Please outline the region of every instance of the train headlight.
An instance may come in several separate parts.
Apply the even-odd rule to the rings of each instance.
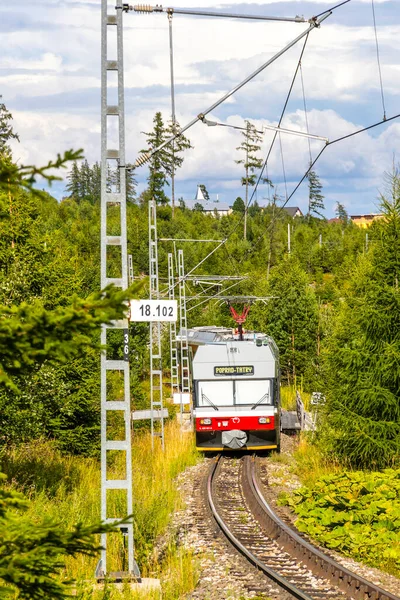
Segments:
[[[270,418],[264,417],[259,417],[258,422],[261,424],[266,424],[270,423]]]
[[[212,422],[210,418],[203,418],[205,419],[201,419],[200,422],[201,425],[211,425]]]

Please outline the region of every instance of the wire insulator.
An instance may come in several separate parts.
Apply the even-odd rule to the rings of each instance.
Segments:
[[[139,167],[143,165],[150,160],[151,156],[151,154],[149,153],[144,153],[140,155],[139,155],[135,162],[135,167]]]
[[[163,12],[163,8],[162,5],[151,6],[151,5],[140,4],[138,5],[134,5],[132,9],[136,12],[142,13]]]

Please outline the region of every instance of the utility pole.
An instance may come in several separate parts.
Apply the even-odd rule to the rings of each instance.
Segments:
[[[149,322],[150,342],[150,395],[151,417],[151,432],[152,446],[154,449],[154,437],[160,437],[162,449],[164,450],[164,426],[163,403],[163,394],[162,385],[163,381],[162,364],[161,335],[161,321]],[[150,284],[150,300],[154,299],[159,300],[158,253],[156,203],[153,198],[149,203],[149,262]],[[155,423],[155,419],[160,420],[160,431],[156,431]]]
[[[179,288],[179,308],[180,330],[180,374],[181,396],[180,404],[181,424],[183,421],[183,396],[184,394],[186,399],[190,393],[189,357],[187,326],[186,305],[185,278],[184,261],[183,250],[179,249],[178,252],[178,266]]]
[[[117,0],[113,12],[108,12],[107,0],[102,0],[101,23],[101,227],[100,231],[101,289],[111,284],[124,290],[128,289],[128,273],[126,207],[126,178],[123,65],[123,32],[122,28],[123,12],[122,0]],[[101,343],[104,348],[107,344],[107,333],[111,330],[121,330],[124,353],[123,361],[107,358],[107,349],[101,353],[101,520],[110,524],[133,513],[132,490],[130,383],[129,347],[129,331],[128,318],[103,326],[101,330]],[[101,536],[101,558],[96,569],[97,580],[141,577],[134,556],[133,522],[128,522],[119,528],[123,537],[124,564],[127,556],[128,571],[122,572],[112,568],[108,559],[107,534]],[[121,453],[124,457],[125,475],[119,479],[109,479],[108,452]],[[110,411],[116,411],[123,416],[124,423],[123,432],[113,437],[107,427]],[[109,87],[107,74],[112,71],[117,73],[118,97],[116,105],[109,105],[107,99]],[[111,247],[120,249],[119,271],[116,277],[110,277],[109,272],[110,267],[108,253]],[[123,512],[110,518],[110,496],[116,496],[122,492],[125,497]],[[119,230],[117,234],[108,235],[108,216],[114,207],[119,207]],[[109,379],[122,378],[122,397],[111,397],[109,390]],[[113,147],[108,137],[109,125],[117,120],[119,135],[118,147]],[[109,169],[119,174],[109,188],[107,181],[107,174]],[[116,31],[116,36],[107,35]]]
[[[172,23],[173,13],[168,11],[169,37],[170,63],[171,94],[171,116],[173,128],[174,129],[173,133],[176,133],[175,129],[176,121],[175,105],[174,86],[174,72],[173,49],[173,38]],[[173,140],[171,144],[172,156],[172,163],[171,186],[171,197],[172,217],[174,217],[175,203],[175,140]]]

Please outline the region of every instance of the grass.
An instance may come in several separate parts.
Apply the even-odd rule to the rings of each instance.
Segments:
[[[311,443],[307,437],[307,433],[302,433],[299,443],[294,453],[295,464],[292,468],[301,481],[303,485],[312,488],[321,477],[331,474],[339,473],[343,471],[344,467],[334,460],[323,455],[316,445]]]
[[[135,540],[135,551],[142,575],[161,578],[164,600],[173,600],[194,589],[197,578],[196,565],[190,554],[172,544],[164,554],[161,563],[154,559],[153,550],[155,541],[166,529],[172,513],[183,505],[173,478],[188,466],[196,463],[198,459],[192,434],[181,432],[177,422],[171,420],[165,427],[165,453],[157,441],[152,451],[149,432],[143,432],[133,437],[132,458]],[[11,487],[22,490],[31,500],[27,515],[34,523],[47,518],[68,528],[78,522],[89,524],[100,520],[100,465],[95,459],[64,456],[47,440],[7,450],[0,457],[0,469],[8,475]],[[64,579],[75,579],[78,583],[78,597],[95,600],[102,598],[134,598],[130,590],[116,590],[115,586],[110,590],[95,590],[92,585],[97,559],[82,557],[67,558],[64,572],[60,575]],[[122,536],[116,532],[112,549],[108,554],[110,571],[122,569]],[[110,506],[111,511],[121,517],[123,510],[123,499],[116,491]],[[109,476],[116,477],[122,466],[116,457],[111,465]],[[158,598],[158,592],[152,592],[144,598]]]
[[[306,410],[310,410],[310,404],[311,394],[304,391],[301,380],[299,386],[296,381],[293,385],[282,385],[280,390],[281,404],[282,408],[286,410],[296,410],[296,391],[299,391]]]

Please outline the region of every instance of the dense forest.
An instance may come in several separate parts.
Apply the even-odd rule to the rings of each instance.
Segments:
[[[215,252],[216,243],[183,243],[186,274],[196,267],[195,274],[227,276],[227,280],[207,289],[207,296],[215,295],[215,299],[202,301],[198,281],[187,281],[188,325],[233,325],[228,306],[217,295],[258,296],[264,300],[254,301],[245,327],[266,332],[276,340],[281,355],[282,383],[324,393],[326,401],[321,410],[318,432],[313,441],[320,452],[352,468],[378,469],[398,465],[400,454],[400,323],[399,288],[400,266],[400,174],[395,168],[383,183],[380,207],[383,216],[366,231],[354,225],[342,205],[337,206],[337,219],[325,220],[323,190],[315,171],[309,172],[309,209],[305,216],[292,218],[282,207],[283,202],[270,180],[271,202],[264,208],[251,201],[256,171],[261,165],[256,156],[249,156],[249,147],[260,150],[249,123],[239,152],[245,150],[243,185],[245,199],[236,198],[230,215],[206,214],[200,205],[189,211],[181,200],[170,202],[167,193],[191,143],[185,138],[171,151],[154,157],[149,165],[148,188],[137,197],[134,169],[127,170],[128,253],[132,256],[135,283],[127,293],[112,288],[100,291],[100,164],[89,165],[80,152],[69,151],[44,167],[15,165],[8,143],[19,138],[12,128],[12,114],[0,103],[0,457],[5,465],[12,449],[49,439],[60,454],[99,457],[100,402],[99,325],[123,316],[127,297],[148,295],[148,201],[153,196],[157,201],[158,238],[198,238],[227,241]],[[72,532],[14,517],[13,509],[27,510],[26,500],[10,488],[0,487],[0,535],[7,541],[0,549],[0,580],[18,589],[25,598],[64,597],[62,586],[53,579],[61,567],[60,556],[95,555],[98,549],[91,535],[105,530],[104,525],[76,526]],[[130,323],[131,388],[133,409],[148,407],[148,324]],[[38,191],[35,184],[41,177],[51,183],[66,165],[69,169],[65,197],[59,202],[48,193]],[[172,242],[159,242],[159,269],[162,291],[167,291],[167,254],[175,250]],[[164,126],[160,114],[155,115],[153,132],[146,133],[148,149],[161,143],[172,125]],[[109,185],[118,185],[119,170],[106,174]],[[166,379],[169,371],[169,352],[163,353]],[[10,570],[10,552],[20,562]],[[0,586],[0,594],[6,597],[10,590]],[[164,343],[168,346],[168,328],[164,328]],[[205,183],[201,185],[205,199],[208,195]],[[109,215],[112,228],[114,216],[112,206]]]
[[[337,205],[337,218],[329,221],[318,214],[323,206],[322,189],[314,172],[309,182],[311,211],[304,217],[290,217],[276,197],[264,208],[235,201],[233,213],[220,217],[181,206],[172,208],[161,194],[157,201],[158,234],[160,238],[226,239],[226,243],[195,270],[196,275],[244,276],[228,294],[258,296],[269,299],[253,303],[246,327],[262,330],[274,337],[280,349],[283,383],[301,383],[304,389],[326,394],[326,424],[320,438],[340,456],[356,465],[384,466],[398,459],[400,434],[398,353],[400,196],[399,174],[395,170],[387,179],[380,203],[384,218],[373,223],[367,233],[353,224],[342,205]],[[69,310],[71,303],[99,292],[100,167],[85,160],[73,163],[68,175],[67,194],[60,203],[49,194],[18,186],[2,185],[1,196],[0,302],[3,306],[3,327],[11,316],[23,316],[26,305],[46,315]],[[60,360],[44,357],[17,368],[19,358],[11,356],[12,369],[3,363],[7,378],[0,390],[0,444],[6,445],[43,437],[54,439],[65,452],[97,455],[99,441],[99,353],[94,338],[83,355],[71,353]],[[146,281],[148,270],[148,190],[136,198],[134,172],[128,170],[128,253],[132,256],[135,278]],[[146,407],[147,400],[142,384],[148,376],[148,325],[131,323],[131,350],[133,407]],[[228,307],[223,301],[188,301],[188,325],[232,325]],[[188,273],[216,247],[214,243],[183,243],[185,268]],[[13,164],[8,142],[13,136],[11,115],[2,104],[2,160]],[[156,170],[162,171],[164,184],[174,171],[163,155],[149,169],[149,185],[155,194],[161,177],[156,177]],[[175,251],[171,242],[159,242],[159,266],[162,288],[167,288],[167,253]],[[155,132],[147,134],[149,145],[160,142],[160,117],[155,117]],[[223,293],[231,284],[229,280],[211,289],[207,295]],[[197,296],[200,291],[193,281],[187,284],[187,297]],[[255,184],[255,178],[243,177],[243,185]],[[168,375],[168,351],[163,361]],[[288,224],[292,245],[288,253]]]

